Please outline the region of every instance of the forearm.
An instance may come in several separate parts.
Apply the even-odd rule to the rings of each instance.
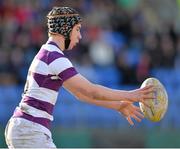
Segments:
[[[94,85],[94,92],[92,94],[94,95],[92,95],[93,97],[92,98],[96,100],[111,101],[127,101],[131,98],[130,96],[130,92],[128,91],[111,89],[100,85]]]
[[[123,101],[106,101],[108,100],[104,101],[100,100],[96,100],[88,98],[83,98],[85,99],[80,99],[81,101],[86,102],[90,104],[92,104],[98,106],[104,107],[110,109],[116,110],[120,110],[121,109],[121,105]]]
[[[93,84],[94,85],[90,85],[92,86],[88,88],[90,89],[84,88],[79,89],[76,91],[71,92],[79,99],[81,99],[81,100],[90,102],[92,99],[92,103],[93,102],[97,104],[101,104],[100,101],[106,101],[108,104],[110,101],[119,101],[117,102],[124,101],[129,101],[130,97],[129,93],[130,93],[129,91],[125,91],[112,89],[99,85]],[[115,102],[112,104],[114,105]]]

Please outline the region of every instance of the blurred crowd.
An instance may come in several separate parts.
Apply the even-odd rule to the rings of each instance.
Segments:
[[[46,16],[49,10],[54,6],[71,6],[78,10],[83,17],[82,37],[83,37],[79,45],[72,51],[66,53],[71,59],[76,67],[80,70],[87,68],[91,69],[98,68],[105,68],[112,67],[117,70],[119,78],[118,84],[136,84],[140,83],[146,78],[150,76],[153,69],[159,69],[163,68],[168,69],[180,69],[180,0],[96,0],[0,0],[0,85],[18,85],[24,83],[29,66],[33,58],[40,48],[46,41],[48,39],[46,21]]]

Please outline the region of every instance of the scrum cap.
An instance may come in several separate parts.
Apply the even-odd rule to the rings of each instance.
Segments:
[[[64,36],[65,38],[65,48],[66,50],[69,46],[70,42],[70,34],[74,26],[79,23],[82,22],[82,19],[79,14],[75,9],[68,7],[53,7],[53,9],[48,13],[47,17],[48,21],[47,26],[48,24],[48,29],[49,33],[56,34],[60,34]]]

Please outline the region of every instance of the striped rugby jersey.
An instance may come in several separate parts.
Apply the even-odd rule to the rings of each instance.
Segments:
[[[77,72],[68,59],[54,42],[47,42],[47,43],[43,45],[33,60],[30,67],[28,72],[27,81],[24,89],[24,93],[22,97],[22,99],[19,105],[16,109],[14,113],[13,117],[20,117],[26,119],[44,126],[49,129],[50,127],[50,122],[54,120],[52,115],[53,109],[57,99],[59,89],[62,85],[64,81],[72,77],[77,74]]]

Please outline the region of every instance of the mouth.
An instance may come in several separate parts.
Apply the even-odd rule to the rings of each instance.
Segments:
[[[76,42],[75,45],[76,46],[79,42]]]

